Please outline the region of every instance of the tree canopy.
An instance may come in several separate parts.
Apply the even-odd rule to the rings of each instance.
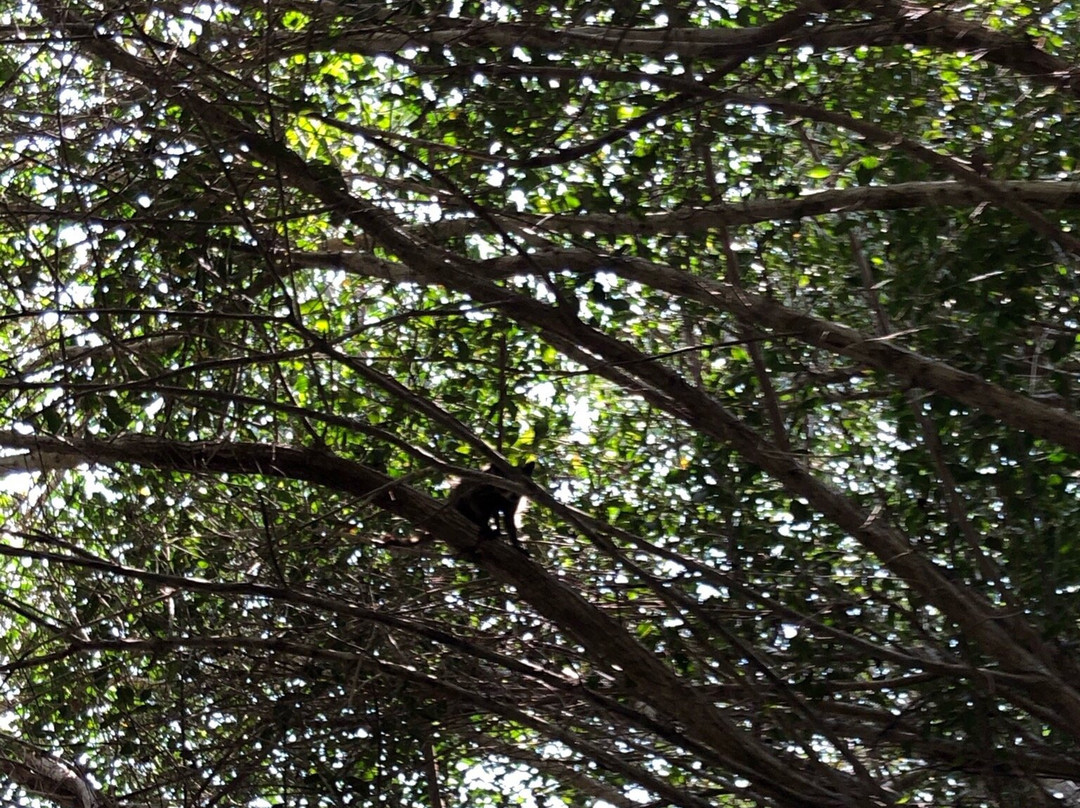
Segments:
[[[1073,2],[602,0],[155,2],[0,3],[0,397],[0,664],[6,708],[0,734],[3,800],[63,808],[338,806],[760,806],[797,807],[1080,805],[1080,178],[1080,10]],[[529,497],[520,550],[454,508],[459,480]]]

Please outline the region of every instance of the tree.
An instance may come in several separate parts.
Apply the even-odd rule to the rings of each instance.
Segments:
[[[1079,804],[1080,428],[1076,396],[1080,328],[1077,10],[1070,4],[921,5],[911,0],[788,3],[394,2],[184,4],[48,1],[4,6],[2,207],[3,591],[0,601],[6,719],[0,741],[8,797],[64,806],[543,805],[802,806]],[[455,477],[502,485],[531,499],[523,553],[448,508]],[[536,481],[486,474],[537,457]]]

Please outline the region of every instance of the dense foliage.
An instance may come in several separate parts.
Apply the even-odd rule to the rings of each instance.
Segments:
[[[1080,805],[1080,249],[1079,10],[1070,2],[923,5],[913,0],[473,2],[139,2],[0,3],[5,47],[0,53],[0,472],[0,664],[6,708],[0,742],[6,799],[66,806],[671,806]],[[512,474],[507,485],[533,500],[521,531],[529,554],[478,532],[450,503],[454,482],[536,458],[535,480]]]

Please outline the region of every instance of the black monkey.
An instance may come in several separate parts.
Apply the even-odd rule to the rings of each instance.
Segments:
[[[518,493],[498,487],[493,484],[467,480],[462,480],[452,494],[455,510],[480,527],[479,535],[480,539],[497,538],[504,535],[517,549],[528,555],[527,551],[520,542],[517,533],[516,516],[524,498]],[[531,477],[535,468],[535,461],[529,461],[513,468],[521,474]],[[507,474],[494,467],[487,467],[483,473],[506,478]]]

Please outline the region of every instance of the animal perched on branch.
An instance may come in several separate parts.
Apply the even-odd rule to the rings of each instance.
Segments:
[[[518,549],[528,555],[527,551],[518,539],[516,518],[522,507],[524,500],[521,494],[500,487],[494,484],[469,480],[464,480],[457,485],[452,495],[452,501],[456,510],[479,527],[479,539],[505,537]],[[530,478],[535,468],[535,461],[529,461],[513,469]],[[508,474],[490,465],[483,472],[497,477],[510,478]]]

